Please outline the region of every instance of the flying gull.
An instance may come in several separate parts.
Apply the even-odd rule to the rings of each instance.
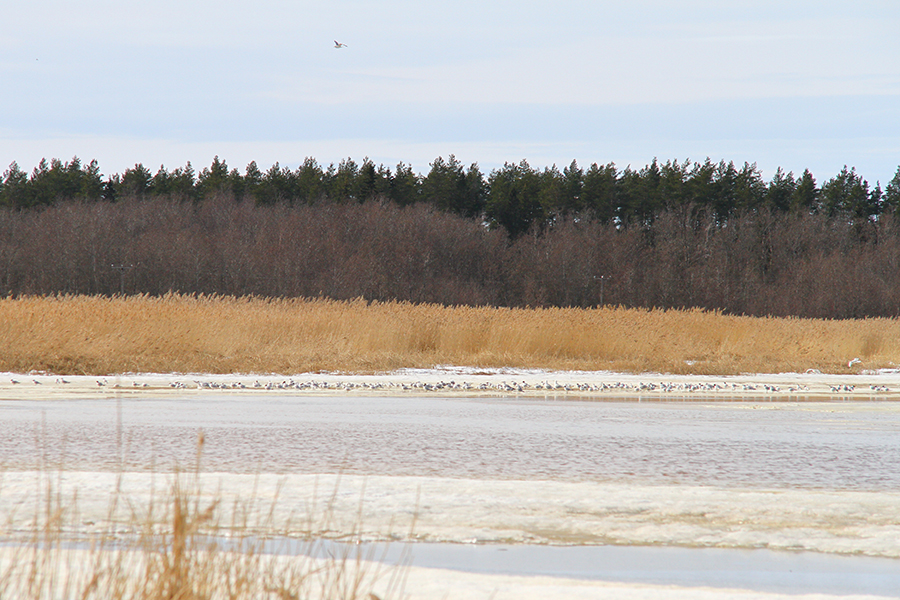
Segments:
[[[340,48],[347,47],[347,45],[343,43],[341,43],[336,40],[334,41],[335,45],[334,48]]]

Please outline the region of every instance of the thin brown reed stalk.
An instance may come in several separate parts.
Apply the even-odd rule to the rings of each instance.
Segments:
[[[133,506],[130,499],[121,497],[120,482],[113,491],[105,528],[92,534],[80,528],[77,492],[66,498],[52,472],[42,471],[36,484],[39,489],[30,513],[10,516],[8,522],[0,524],[0,597],[21,600],[254,600],[259,599],[384,600],[402,595],[403,568],[392,566],[377,557],[348,550],[326,553],[323,539],[314,533],[321,528],[312,520],[317,508],[311,506],[306,547],[281,555],[267,554],[264,541],[288,529],[297,535],[291,523],[275,523],[274,516],[278,497],[264,499],[272,503],[260,522],[250,517],[257,499],[235,500],[230,523],[222,523],[221,498],[206,495],[200,484],[200,457],[204,443],[202,433],[198,441],[198,462],[193,473],[175,473],[164,497],[152,497],[148,507]],[[330,504],[320,517],[329,521]]]

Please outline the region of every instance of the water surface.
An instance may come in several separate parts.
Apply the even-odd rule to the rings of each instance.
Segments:
[[[619,482],[623,483],[900,491],[900,406],[892,403],[839,402],[827,403],[703,403],[417,397],[272,396],[209,393],[178,398],[0,401],[0,463],[9,468],[37,468],[42,464],[82,470],[115,470],[121,465],[129,470],[194,468],[198,430],[204,432],[203,470],[239,473],[332,473],[498,479]]]

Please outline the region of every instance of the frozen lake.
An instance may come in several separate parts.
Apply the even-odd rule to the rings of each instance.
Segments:
[[[900,491],[900,404],[853,402],[801,403],[744,403],[624,402],[417,397],[276,397],[211,393],[187,398],[0,401],[0,464],[19,469],[47,465],[93,470],[126,470],[193,468],[197,431],[205,432],[204,471],[243,473],[332,473],[492,479],[542,479],[625,483],[889,491]]]
[[[122,489],[138,498],[151,476],[177,468],[193,470],[198,430],[206,435],[201,469],[218,493],[237,495],[251,488],[264,497],[278,487],[291,508],[312,503],[311,488],[342,490],[334,498],[339,514],[357,515],[361,495],[365,500],[360,534],[374,541],[396,533],[415,512],[419,565],[506,574],[540,573],[565,577],[694,586],[733,587],[771,592],[866,593],[890,596],[900,585],[900,404],[859,402],[786,403],[744,402],[714,403],[542,400],[501,398],[262,395],[211,391],[182,397],[169,394],[126,399],[0,400],[0,454],[5,498],[39,468],[63,469],[59,483],[97,491],[113,485],[116,470],[129,472]]]

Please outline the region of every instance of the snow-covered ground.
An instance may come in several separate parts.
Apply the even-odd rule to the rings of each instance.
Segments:
[[[829,581],[842,598],[865,598],[873,595],[846,595],[861,581],[884,597],[900,583],[900,493],[717,489],[679,486],[643,486],[543,481],[492,481],[437,478],[205,473],[180,475],[181,489],[199,501],[200,511],[220,499],[218,517],[227,538],[231,522],[247,523],[239,533],[277,539],[301,539],[306,534],[338,540],[388,540],[400,546],[407,540],[448,543],[488,551],[531,547],[534,575],[522,564],[512,572],[473,558],[479,568],[437,568],[415,564],[416,543],[412,544],[413,566],[407,569],[406,597],[425,600],[444,598],[545,598],[724,599],[829,598]],[[27,536],[46,514],[34,508],[46,502],[48,491],[77,518],[64,526],[64,533],[76,539],[136,536],[152,502],[157,516],[165,509],[174,474],[138,473],[6,471],[0,478],[0,518],[5,539]],[[541,560],[550,544],[562,549],[585,548],[584,544],[605,544],[615,558],[616,548],[626,549],[631,561],[600,559],[600,564],[576,564],[561,558],[562,568]],[[831,555],[840,572],[815,564],[803,571],[802,551]],[[680,565],[659,550],[681,547]],[[747,555],[751,548],[768,548],[762,559]],[[117,508],[111,512],[113,494],[118,496]],[[272,543],[284,552],[284,541]],[[678,583],[656,583],[669,577]],[[780,555],[784,557],[784,568],[778,568]],[[865,577],[883,578],[881,584]],[[869,572],[854,571],[858,564]],[[698,560],[689,560],[693,548]]]
[[[219,499],[222,523],[231,523],[235,505],[249,510],[250,524],[262,522],[260,533],[299,537],[310,531],[333,539],[404,540],[466,544],[509,544],[568,545],[601,544],[785,550],[900,558],[900,493],[774,489],[768,490],[676,485],[658,486],[591,482],[517,481],[413,477],[386,477],[335,475],[202,473],[198,480],[182,474],[183,486],[204,505]],[[136,509],[142,515],[154,500],[164,499],[171,488],[173,474],[143,473],[6,471],[0,475],[2,499],[0,523],[17,523],[27,531],[42,514],[31,509],[42,502],[49,486],[64,499],[77,498],[78,523],[71,524],[72,533],[100,533],[121,529],[125,533]],[[114,492],[120,495],[122,513],[110,518],[109,509]]]
[[[616,373],[608,371],[555,371],[516,369],[491,369],[446,366],[432,369],[404,369],[386,373],[365,375],[338,373],[262,374],[125,374],[106,376],[61,376],[36,373],[26,374],[0,373],[0,398],[35,398],[41,395],[69,397],[120,395],[133,395],[145,392],[223,390],[325,394],[431,393],[485,395],[518,395],[526,397],[591,396],[655,399],[715,399],[726,400],[749,399],[900,399],[900,370],[896,369],[864,372],[846,375],[824,374],[818,372],[738,375],[726,376]]]

